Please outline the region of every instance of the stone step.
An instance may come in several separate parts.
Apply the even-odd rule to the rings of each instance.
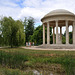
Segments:
[[[70,45],[63,44],[65,45],[61,44],[55,45],[56,44],[52,45],[49,45],[45,44],[47,45],[42,45],[38,46],[38,48],[42,48],[51,49],[75,49],[75,45],[71,45],[69,44]]]

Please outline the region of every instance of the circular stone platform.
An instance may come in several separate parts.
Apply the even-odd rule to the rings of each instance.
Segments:
[[[48,44],[50,45],[44,44],[46,45],[41,45],[36,48],[50,49],[75,49],[75,45],[73,44],[67,44],[69,45],[63,44]]]
[[[25,47],[21,47],[25,49],[36,50],[52,50],[56,51],[54,50],[59,51],[75,51],[75,49],[63,49],[65,48],[61,49],[53,49],[53,47],[51,48],[45,48],[47,47],[43,48],[45,47],[42,48],[42,44],[41,47],[37,46]],[[50,46],[49,45],[49,47],[50,47]]]

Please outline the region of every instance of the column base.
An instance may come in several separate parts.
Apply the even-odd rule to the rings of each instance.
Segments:
[[[47,44],[38,46],[40,48],[47,49],[45,48],[50,49],[61,49],[59,50],[64,49],[75,49],[75,45],[73,44]]]

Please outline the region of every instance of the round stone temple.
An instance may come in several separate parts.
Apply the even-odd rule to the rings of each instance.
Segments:
[[[45,27],[47,27],[47,45],[49,45],[50,44],[50,27],[52,27],[53,28],[53,44],[62,44],[62,28],[64,26],[66,27],[66,45],[68,45],[69,44],[69,27],[70,25],[72,26],[72,30],[73,30],[73,44],[75,44],[75,14],[67,10],[64,10],[64,9],[57,9],[57,10],[54,10],[45,15],[41,20],[43,25],[43,45],[45,45]],[[58,33],[58,27],[60,28],[60,34]],[[55,27],[56,27],[56,37],[55,37]],[[55,39],[56,39],[56,40]],[[56,41],[56,42],[55,42]]]

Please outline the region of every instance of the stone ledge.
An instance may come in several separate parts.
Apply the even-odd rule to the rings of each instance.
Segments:
[[[66,44],[68,45],[64,44],[44,44],[46,45],[41,45],[36,48],[40,48],[53,49],[75,49],[75,45],[73,44]]]

